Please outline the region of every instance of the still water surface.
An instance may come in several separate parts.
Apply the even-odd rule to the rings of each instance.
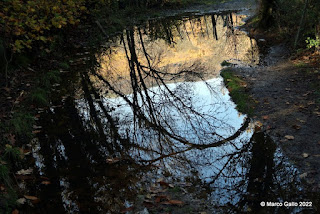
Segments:
[[[33,154],[38,173],[51,181],[50,185],[39,185],[35,192],[43,200],[36,206],[43,210],[62,213],[118,213],[133,205],[138,212],[144,199],[156,206],[156,194],[149,196],[152,189],[164,178],[165,183],[177,187],[185,188],[184,193],[202,201],[206,206],[206,210],[215,213],[265,212],[298,213],[302,208],[289,208],[283,207],[261,208],[260,201],[299,201],[304,198],[297,174],[297,170],[289,163],[269,137],[263,133],[255,131],[255,123],[245,115],[238,112],[219,74],[222,62],[226,61],[236,66],[258,66],[260,57],[256,41],[248,37],[246,33],[238,29],[246,16],[239,13],[228,12],[214,14],[178,16],[149,21],[143,25],[126,29],[122,33],[106,43],[104,48],[91,57],[92,66],[85,66],[74,65],[72,74],[67,74],[64,83],[65,90],[57,92],[57,98],[49,109],[42,114],[41,122],[44,130],[33,143]],[[157,213],[160,209],[148,206],[149,210]],[[192,205],[188,212],[193,213]]]

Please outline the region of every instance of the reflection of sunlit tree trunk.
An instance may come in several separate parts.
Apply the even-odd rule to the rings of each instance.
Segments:
[[[183,39],[183,37],[178,26],[175,24],[176,29],[181,39],[182,41]]]
[[[183,21],[183,25],[187,36],[189,41],[191,41],[189,35],[188,31],[186,27],[185,21]]]
[[[199,23],[202,36],[204,37],[204,31],[203,30],[201,18],[199,18],[198,21]]]
[[[213,34],[216,39],[217,41],[218,39],[217,31],[216,24],[216,20],[214,14],[212,14],[211,17],[213,28]]]
[[[208,27],[209,29],[208,24],[206,18],[206,16],[204,16],[205,26],[206,24],[206,31],[209,38],[209,34]]]
[[[189,21],[191,28],[193,36],[195,37],[195,35],[193,23],[191,19],[189,17]]]

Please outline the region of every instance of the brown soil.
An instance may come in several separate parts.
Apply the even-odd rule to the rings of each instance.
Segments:
[[[290,53],[287,47],[283,44],[275,44],[275,41],[271,36],[264,40],[261,36],[263,34],[254,34],[262,51],[266,53],[261,62],[262,65],[254,68],[232,68],[233,71],[247,82],[248,92],[256,102],[255,113],[255,119],[263,122],[263,128],[280,146],[289,159],[300,171],[300,178],[306,182],[308,191],[315,192],[319,192],[320,188],[320,169],[319,167],[320,157],[320,82],[319,55],[313,54],[309,52],[305,52],[300,56],[290,57]]]

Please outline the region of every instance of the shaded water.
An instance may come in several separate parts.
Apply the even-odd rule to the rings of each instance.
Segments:
[[[186,195],[201,199],[204,209],[213,213],[268,212],[272,210],[280,213],[297,212],[307,208],[293,208],[279,207],[261,208],[260,201],[298,201],[305,199],[295,168],[287,162],[278,148],[264,133],[254,131],[255,124],[247,116],[237,112],[219,73],[222,60],[243,66],[256,66],[259,62],[259,54],[256,42],[236,27],[243,24],[244,15],[229,12],[224,13],[150,20],[146,25],[127,29],[91,58],[92,66],[73,65],[75,71],[65,75],[65,89],[59,92],[50,109],[41,115],[41,124],[45,130],[33,142],[33,154],[36,166],[40,175],[51,181],[50,185],[39,185],[34,191],[42,200],[37,206],[39,212],[72,213],[117,213],[135,205],[137,212],[147,203],[148,209],[154,212],[163,211],[156,200],[157,196],[164,193],[159,191],[155,193],[160,178],[177,187],[183,187]],[[187,211],[178,206],[172,213],[192,213],[192,207]]]

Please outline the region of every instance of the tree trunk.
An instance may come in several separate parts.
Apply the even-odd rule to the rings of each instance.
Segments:
[[[260,7],[260,21],[259,26],[262,28],[267,28],[271,26],[273,22],[273,12],[276,8],[275,9],[276,1],[277,0],[261,0]]]

